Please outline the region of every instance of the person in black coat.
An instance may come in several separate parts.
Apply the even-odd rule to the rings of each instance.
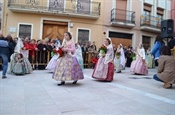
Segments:
[[[126,67],[130,67],[131,65],[132,60],[133,62],[132,55],[133,53],[132,48],[133,47],[129,46],[125,53],[126,57]]]
[[[171,49],[175,47],[175,35],[174,38],[171,39],[168,43],[168,47]]]
[[[40,70],[44,70],[46,65],[44,65],[47,61],[47,46],[45,42],[44,44],[42,40],[39,40],[37,41],[38,43],[37,47],[39,51],[38,52],[38,63],[42,63],[42,65],[38,65],[38,69]]]
[[[7,39],[4,38],[2,33],[0,33],[0,55],[2,62],[2,71],[3,69],[2,75],[2,79],[8,78],[6,76],[8,65],[8,63],[10,55],[9,44],[7,40]]]
[[[9,58],[14,52],[14,50],[17,43],[16,43],[10,35],[9,35],[5,38],[8,40],[9,44]],[[10,62],[10,57],[9,60]]]

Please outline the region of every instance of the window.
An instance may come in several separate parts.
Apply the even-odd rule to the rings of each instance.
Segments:
[[[90,2],[92,1],[88,0],[77,0],[77,11],[78,13],[89,14],[90,12]]]
[[[158,8],[157,8],[157,24],[161,24],[162,19],[163,21],[164,9]]]
[[[89,30],[82,29],[78,29],[78,42],[80,42],[80,43],[89,41]]]
[[[144,49],[147,50],[151,45],[151,37],[147,36],[142,36],[142,41]]]
[[[19,35],[17,36],[22,37],[30,37],[31,39],[31,33],[32,25],[24,24],[19,24]]]
[[[144,2],[144,18],[145,16],[144,21],[147,21],[149,24],[151,16],[151,12],[152,6],[148,4],[145,4]]]
[[[49,0],[49,9],[51,10],[55,10],[58,11],[56,10],[60,11],[64,11],[64,0]]]

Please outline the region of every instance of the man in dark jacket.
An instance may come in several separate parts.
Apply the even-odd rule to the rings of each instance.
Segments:
[[[0,56],[2,60],[2,68],[3,66],[2,71],[3,69],[2,75],[2,79],[8,78],[6,76],[8,65],[9,51],[9,46],[8,41],[4,38],[2,33],[0,33]]]
[[[169,48],[171,49],[175,47],[175,35],[174,38],[171,39],[168,43]]]

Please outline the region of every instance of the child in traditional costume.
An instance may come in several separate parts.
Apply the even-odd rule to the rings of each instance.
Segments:
[[[61,46],[59,42],[58,44],[57,40],[54,45],[54,51],[53,49],[54,54],[50,61],[49,62],[46,67],[46,69],[52,72],[54,72],[55,69],[58,63],[58,59],[60,55],[59,55],[58,51]]]
[[[18,41],[16,46],[15,48],[15,52],[14,50],[15,54],[14,52],[11,56],[10,66],[9,64],[8,72],[11,73],[18,75],[23,74],[27,74],[32,72],[32,68],[30,63],[28,59],[21,53],[21,49],[23,48],[23,44],[20,38],[18,38]]]
[[[100,49],[99,58],[97,63],[93,72],[92,77],[98,80],[107,81],[111,82],[112,80],[113,82],[114,68],[113,60],[114,56],[114,53],[111,39],[110,38],[106,38],[104,42],[105,42],[103,46]]]
[[[60,57],[57,65],[53,74],[53,79],[55,79],[57,81],[61,81],[61,83],[57,85],[59,86],[62,85],[66,84],[65,83],[65,81],[72,81],[73,79],[73,84],[76,84],[78,80],[83,79],[84,79],[83,71],[82,70],[75,56],[73,56],[73,55],[75,51],[75,45],[72,39],[72,37],[70,33],[69,32],[65,32],[67,33],[64,33],[64,40],[62,46],[63,46],[60,51],[63,51],[64,53],[65,54],[61,57]]]
[[[115,66],[115,68],[117,73],[121,73],[121,70],[125,68],[125,62],[126,64],[125,56],[122,44],[118,45],[118,46],[115,56],[115,60],[114,58],[115,62],[114,60]]]
[[[136,55],[137,53],[136,57],[136,61],[135,59],[131,64],[131,69],[130,67],[131,72],[136,73],[134,74],[138,74],[147,75],[148,74],[148,70],[145,60],[145,51],[143,47],[143,45],[144,44],[140,43],[137,49]]]

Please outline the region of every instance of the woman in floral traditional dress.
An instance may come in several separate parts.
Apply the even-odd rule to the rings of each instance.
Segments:
[[[100,56],[98,61],[93,72],[92,77],[98,80],[108,81],[112,81],[113,80],[114,70],[114,66],[113,61],[114,57],[114,53],[111,39],[110,38],[106,38],[104,42],[104,45],[107,49],[105,54],[103,55],[100,51]]]
[[[60,57],[58,63],[58,65],[57,65],[53,74],[53,79],[55,79],[57,81],[61,81],[61,83],[57,85],[59,86],[62,85],[66,84],[65,83],[65,81],[72,81],[73,79],[73,84],[76,84],[79,79],[84,79],[84,76],[81,68],[75,56],[73,56],[73,55],[75,51],[75,45],[72,39],[72,37],[70,33],[69,32],[65,32],[67,33],[64,33],[64,38],[62,50],[64,51],[64,53],[63,57]]]
[[[137,53],[136,57],[136,61],[135,59],[131,64],[131,69],[130,67],[131,72],[136,73],[134,74],[138,74],[147,75],[148,73],[148,71],[147,66],[145,60],[145,51],[143,47],[143,45],[144,44],[140,43],[137,49],[136,55]]]

